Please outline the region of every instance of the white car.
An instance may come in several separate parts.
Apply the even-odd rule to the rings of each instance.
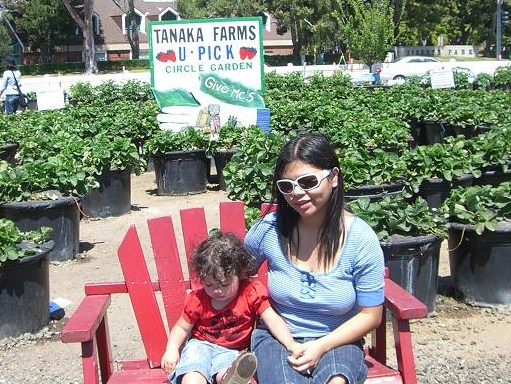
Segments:
[[[389,80],[403,80],[410,76],[422,76],[426,74],[430,71],[437,70],[448,67],[449,69],[451,67],[450,63],[445,62],[441,62],[432,57],[422,56],[406,56],[389,63],[375,64],[373,72],[379,74],[380,82],[385,82]]]

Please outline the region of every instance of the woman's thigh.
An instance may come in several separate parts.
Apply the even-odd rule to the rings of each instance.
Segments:
[[[364,362],[364,353],[360,343],[344,345],[327,352],[320,360],[315,368],[310,375],[305,375],[298,372],[289,365],[287,360],[288,352],[266,329],[257,329],[253,332],[251,348],[258,359],[258,364],[257,375],[259,384],[325,384],[334,376],[342,376],[346,378],[350,384],[362,383],[366,380],[367,368]]]

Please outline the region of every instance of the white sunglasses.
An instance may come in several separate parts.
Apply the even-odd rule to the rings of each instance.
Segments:
[[[281,179],[277,181],[277,187],[282,194],[290,194],[294,192],[295,185],[304,191],[309,191],[319,187],[322,181],[326,178],[331,174],[332,170],[323,170],[317,174],[307,174],[300,176],[294,180],[288,179]]]

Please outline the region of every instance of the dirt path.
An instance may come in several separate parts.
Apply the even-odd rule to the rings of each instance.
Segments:
[[[116,253],[116,249],[128,227],[133,224],[137,227],[148,262],[152,266],[150,245],[146,222],[148,218],[171,214],[173,218],[179,245],[182,249],[179,224],[179,209],[200,206],[206,207],[208,226],[218,226],[218,202],[227,200],[224,192],[210,189],[207,193],[180,197],[165,197],[156,195],[154,173],[148,172],[140,176],[132,176],[132,212],[121,217],[95,220],[83,219],[80,224],[80,235],[81,257],[73,261],[52,264],[50,268],[50,298],[63,297],[73,302],[66,310],[66,316],[71,316],[83,296],[83,286],[85,282],[122,280]],[[437,301],[437,316],[415,322],[412,326],[418,370],[424,383],[449,382],[472,383],[461,374],[466,366],[471,367],[474,361],[488,369],[503,380],[491,380],[487,382],[510,383],[511,371],[511,322],[509,309],[488,309],[471,307],[457,302],[445,295],[439,295]],[[59,330],[66,319],[51,324],[37,335],[29,335],[13,340],[0,340],[0,384],[23,383],[82,383],[80,346],[75,344],[64,344],[59,341]],[[142,356],[137,329],[129,301],[123,297],[114,297],[109,314],[114,359]],[[448,292],[449,275],[448,262],[444,247],[441,257],[440,269],[441,293]],[[445,376],[446,372],[454,375],[447,381],[436,378]],[[441,365],[442,360],[449,362],[451,369]]]

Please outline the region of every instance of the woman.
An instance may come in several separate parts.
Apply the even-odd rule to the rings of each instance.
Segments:
[[[247,233],[245,243],[258,264],[268,260],[268,287],[272,305],[287,323],[295,340],[301,343],[300,347],[288,352],[262,325],[252,333],[251,347],[259,361],[257,376],[260,384],[305,383],[323,384],[364,383],[367,374],[362,343],[363,337],[381,322],[384,297],[384,259],[376,234],[365,222],[351,213],[344,204],[343,180],[338,159],[333,147],[322,134],[312,133],[296,137],[284,146],[277,160],[273,185],[273,202],[277,204],[277,212],[268,214]]]
[[[16,112],[19,106],[19,88],[21,85],[20,81],[21,79],[21,74],[19,70],[17,70],[15,65],[13,61],[8,61],[6,64],[6,69],[3,74],[2,82],[0,86],[0,96],[5,93],[5,113],[8,115],[12,114]]]

